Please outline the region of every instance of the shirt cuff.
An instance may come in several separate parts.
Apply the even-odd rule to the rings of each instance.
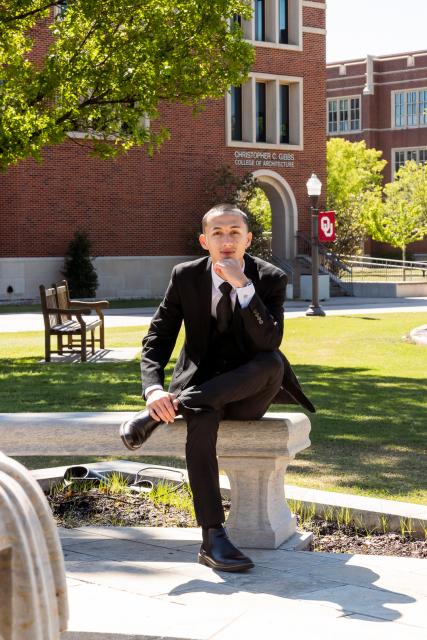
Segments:
[[[250,303],[255,293],[255,289],[253,283],[251,282],[245,286],[237,288],[236,289],[237,296],[242,309],[247,307]]]
[[[144,394],[144,398],[147,399],[147,396],[151,391],[159,389],[159,390],[163,390],[163,388],[161,385],[157,384],[153,385],[151,385],[146,388]]]

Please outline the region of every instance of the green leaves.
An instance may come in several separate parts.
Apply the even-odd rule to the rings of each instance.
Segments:
[[[113,157],[137,144],[152,150],[167,137],[158,112],[162,101],[186,103],[198,110],[207,99],[223,98],[229,86],[243,82],[253,62],[253,48],[244,41],[240,30],[229,26],[234,12],[248,16],[251,10],[245,1],[159,0],[72,0],[61,17],[54,16],[54,3],[41,0],[13,0],[0,4],[0,59],[2,84],[0,90],[0,169],[29,156],[39,157],[42,146],[63,141],[69,131],[78,130],[87,133],[87,146],[102,157]],[[147,120],[160,120],[159,125],[147,127]]]
[[[384,201],[368,218],[366,222],[370,233],[375,240],[386,242],[393,246],[401,249],[405,260],[406,246],[412,242],[423,239],[427,232],[427,165],[419,165],[413,161],[409,161],[401,168],[396,175],[395,181],[384,185]]]
[[[366,226],[365,222],[371,215],[371,211],[376,211],[381,201],[382,170],[386,164],[386,160],[380,160],[382,152],[375,149],[367,149],[364,141],[353,143],[341,138],[333,138],[327,144],[327,169],[328,173],[327,182],[328,186],[327,201],[328,209],[336,210],[337,239],[333,246],[333,250],[340,255],[351,255],[359,252],[366,234]]]

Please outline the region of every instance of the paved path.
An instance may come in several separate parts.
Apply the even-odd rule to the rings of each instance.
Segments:
[[[427,636],[427,561],[419,559],[277,550],[248,550],[256,565],[253,571],[242,574],[217,573],[195,562],[200,540],[199,529],[171,528],[109,528],[61,529],[67,569],[71,615],[68,632],[63,635],[63,640],[174,640],[180,638],[222,640],[272,640],[289,638],[331,640],[379,640],[424,640]]]
[[[427,312],[427,297],[409,298],[369,298],[337,297],[321,303],[327,315],[367,314],[378,313],[409,312]],[[149,324],[156,308],[130,308],[128,309],[110,309],[106,311],[106,327],[142,326]],[[41,312],[36,313],[0,314],[0,332],[16,332],[36,330],[41,332],[44,327]],[[285,318],[304,317],[309,303],[298,301],[287,301],[285,307]]]

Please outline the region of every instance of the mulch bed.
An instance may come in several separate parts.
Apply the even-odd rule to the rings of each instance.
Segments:
[[[318,551],[334,553],[348,553],[372,555],[399,556],[404,557],[427,558],[427,540],[417,540],[407,534],[403,536],[394,532],[381,533],[376,531],[368,532],[349,525],[339,525],[335,522],[327,522],[316,517],[306,524],[298,524],[299,529],[314,532],[313,551]]]
[[[197,522],[187,510],[161,503],[154,503],[147,494],[132,494],[110,495],[100,492],[96,488],[82,493],[76,493],[69,489],[47,496],[56,521],[59,526],[69,528],[85,526],[150,526],[197,527]],[[365,532],[350,525],[341,525],[315,517],[309,522],[300,523],[298,516],[298,529],[314,532],[313,551],[337,553],[354,553],[361,554],[427,558],[427,540],[415,540],[407,534],[403,536],[396,533]],[[223,503],[226,513],[229,509],[230,502],[224,499]]]

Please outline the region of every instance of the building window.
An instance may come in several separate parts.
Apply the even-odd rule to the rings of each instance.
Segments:
[[[423,90],[419,91],[419,121],[420,125],[427,125],[427,90]]]
[[[285,144],[289,144],[289,85],[280,84],[280,143]]]
[[[256,142],[266,142],[266,87],[265,83],[261,82],[256,82]]]
[[[417,148],[413,149],[400,149],[394,151],[394,173],[397,173],[401,167],[405,165],[409,161],[414,161],[420,164],[427,164],[427,148]]]
[[[395,126],[400,127],[404,126],[405,118],[405,104],[404,93],[395,93]]]
[[[339,131],[342,132],[348,131],[349,127],[349,120],[348,103],[348,99],[339,99]]]
[[[333,133],[337,132],[337,126],[338,128],[337,121],[337,100],[330,100],[328,103],[328,132]]]
[[[241,27],[245,38],[253,42],[256,46],[279,47],[286,47],[302,49],[302,0],[252,0],[253,14],[251,20],[245,20],[238,16],[234,16],[233,21],[239,23]]]
[[[350,119],[351,130],[354,131],[360,130],[360,98],[352,98],[351,101],[351,121]]]
[[[265,41],[265,0],[255,0],[254,14],[255,16],[255,40],[260,41]]]
[[[427,126],[427,89],[418,89],[405,92],[394,92],[394,127],[399,128]]]
[[[288,44],[288,0],[279,0],[279,42],[283,44]]]
[[[360,106],[360,96],[355,96],[353,97],[349,97],[333,99],[328,99],[328,134],[338,133],[353,132],[360,131],[361,127]]]
[[[417,93],[413,91],[407,93],[407,122],[408,126],[417,126]]]
[[[291,145],[298,148],[302,148],[302,79],[285,76],[277,76],[261,73],[251,73],[247,82],[240,87],[232,87],[227,97],[227,145],[232,146],[257,146],[270,147],[284,145]]]
[[[242,140],[242,87],[232,87],[231,92],[231,134],[232,140]]]

